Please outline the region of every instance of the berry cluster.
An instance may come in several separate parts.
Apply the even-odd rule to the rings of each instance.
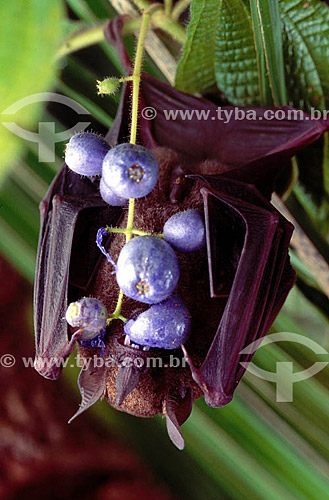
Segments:
[[[142,146],[131,144],[121,144],[111,150],[103,137],[93,133],[81,133],[72,137],[66,147],[65,156],[65,162],[70,169],[78,174],[92,177],[101,175],[100,186],[100,193],[105,202],[113,206],[123,206],[127,203],[129,198],[140,198],[150,193],[156,184],[158,177],[158,164],[154,155]]]
[[[122,293],[135,300],[152,306],[141,314],[136,318],[127,320],[119,314],[110,316],[109,319],[119,318],[125,321],[126,344],[146,348],[175,349],[183,344],[188,337],[190,325],[190,315],[179,296],[171,296],[177,285],[180,274],[178,259],[174,250],[188,252],[201,249],[205,243],[205,227],[201,214],[196,210],[191,209],[174,215],[167,220],[162,235],[143,234],[139,235],[141,231],[130,228],[130,237],[135,236],[124,245],[115,264],[102,245],[102,238],[108,231],[127,233],[128,229],[100,228],[97,235],[96,243],[115,268],[117,282]],[[67,146],[65,158],[68,167],[77,173],[90,176],[101,175],[100,186],[100,195],[110,205],[123,206],[131,199],[140,198],[149,194],[157,184],[159,168],[155,156],[142,146],[131,144],[121,144],[112,149],[108,147],[103,139],[95,134],[86,133],[74,136]],[[107,319],[106,309],[97,299],[85,298],[71,304],[67,310],[66,319],[71,326],[83,328],[86,333],[81,343],[92,340],[95,346],[100,346]]]

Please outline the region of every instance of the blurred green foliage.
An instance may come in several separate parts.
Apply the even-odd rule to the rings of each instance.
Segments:
[[[0,84],[1,122],[13,120],[13,116],[7,108],[23,98],[46,90],[51,87],[56,74],[56,70],[53,60],[62,32],[63,5],[61,0],[54,0],[47,2],[40,0],[30,0],[26,2],[0,2]],[[13,161],[23,150],[24,142],[1,124],[0,143],[0,183]],[[44,103],[40,103],[22,107],[15,114],[15,124],[25,129],[34,126],[43,109]]]

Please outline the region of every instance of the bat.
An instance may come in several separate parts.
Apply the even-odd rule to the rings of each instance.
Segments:
[[[157,111],[157,119],[149,121],[140,117],[138,142],[149,149],[163,146],[174,151],[179,160],[174,170],[182,181],[171,194],[168,203],[177,204],[188,166],[190,180],[198,181],[205,214],[208,263],[211,298],[223,298],[225,306],[218,322],[218,327],[201,362],[187,343],[182,347],[189,366],[178,381],[163,375],[164,394],[162,411],[166,415],[168,434],[179,449],[184,445],[180,427],[190,414],[192,401],[203,392],[208,406],[222,406],[231,400],[235,389],[245,370],[240,362],[250,361],[251,354],[239,354],[249,344],[265,335],[273,322],[294,282],[295,276],[289,262],[288,248],[293,227],[269,202],[278,173],[288,166],[291,156],[318,138],[329,126],[328,120],[280,120],[248,122],[240,121],[225,124],[215,120],[201,122],[195,118],[186,124],[181,116],[171,121],[164,116],[163,110],[207,110],[214,114],[218,107],[209,101],[182,93],[147,75],[143,75],[141,84],[140,107],[151,106]],[[102,257],[95,244],[97,229],[107,225],[117,226],[123,209],[106,205],[98,194],[98,182],[77,176],[64,165],[53,182],[41,206],[41,223],[34,294],[34,320],[36,339],[36,356],[35,367],[45,378],[58,379],[63,363],[73,350],[78,335],[70,335],[65,318],[67,304],[89,293],[90,285],[99,268]],[[75,417],[91,405],[103,394],[106,384],[106,369],[87,368],[82,370],[78,380],[83,401]],[[129,136],[130,82],[124,85],[120,104],[114,124],[106,138],[111,146],[127,141]],[[119,367],[117,379],[117,405],[121,404],[139,382],[139,371]],[[131,72],[131,65],[121,38],[122,20],[118,18],[109,22],[105,30],[106,39],[117,48],[124,66]],[[266,108],[253,108],[259,117]],[[193,381],[189,383],[186,371],[190,370]],[[216,171],[210,168],[212,162],[216,162]]]

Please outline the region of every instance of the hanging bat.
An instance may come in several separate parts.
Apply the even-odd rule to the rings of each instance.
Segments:
[[[147,75],[142,76],[140,107],[151,106],[157,111],[157,118],[151,122],[140,117],[138,142],[158,153],[162,180],[154,196],[147,196],[137,207],[136,216],[150,225],[150,230],[176,211],[197,206],[204,211],[206,225],[207,253],[202,261],[195,262],[194,274],[209,282],[210,290],[203,288],[204,304],[186,293],[185,301],[191,301],[192,325],[191,337],[183,348],[189,366],[148,373],[124,368],[121,357],[126,354],[133,355],[132,348],[121,344],[115,330],[109,331],[105,339],[106,351],[116,361],[116,367],[82,371],[78,381],[83,400],[78,414],[91,405],[104,393],[109,403],[121,410],[148,417],[160,412],[166,414],[168,434],[179,448],[184,447],[180,427],[190,413],[192,401],[204,393],[207,404],[219,407],[229,402],[244,371],[240,361],[248,361],[251,355],[239,355],[244,347],[267,333],[294,282],[294,273],[289,263],[288,250],[292,227],[269,202],[278,173],[289,166],[290,158],[301,149],[318,138],[328,127],[328,121],[296,120],[265,121],[224,123],[217,120],[202,121],[193,118],[187,124],[179,113],[172,122],[165,117],[163,110],[207,110],[216,114],[217,106],[209,101],[182,93]],[[98,182],[79,177],[63,166],[41,205],[41,223],[34,297],[34,316],[36,339],[36,369],[46,378],[57,379],[60,375],[63,362],[72,351],[77,337],[70,335],[64,317],[68,303],[96,290],[109,279],[104,269],[104,260],[95,243],[97,230],[105,225],[120,226],[124,217],[123,209],[106,205],[98,195]],[[124,87],[116,119],[107,139],[111,147],[127,141],[129,136],[130,82]],[[108,23],[105,33],[109,42],[116,46],[127,71],[131,73],[131,65],[121,38],[121,19]],[[264,108],[252,108],[258,118],[264,112]],[[187,268],[192,257],[185,261],[182,256],[182,266]],[[208,261],[208,277],[202,274]],[[156,205],[160,206],[162,213],[153,210]]]

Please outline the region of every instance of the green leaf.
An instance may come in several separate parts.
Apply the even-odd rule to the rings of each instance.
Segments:
[[[176,76],[176,86],[181,90],[189,92],[203,91],[216,82],[218,86],[230,101],[240,105],[259,103],[259,89],[255,47],[250,15],[242,0],[218,0],[214,1],[193,1],[191,5],[191,19],[187,32],[187,38],[182,57],[178,65]]]
[[[60,40],[63,9],[62,0],[54,0],[50,2],[42,0],[31,0],[24,2],[17,0],[0,3],[0,93],[1,111],[5,112],[8,107],[23,98],[49,89],[54,81],[55,73],[55,67],[52,61],[55,51]],[[3,124],[1,128],[0,141],[0,181],[9,169],[12,163],[22,150],[25,144],[23,140],[8,130]],[[42,109],[44,103],[40,102],[20,109],[14,114],[2,114],[2,122],[14,122],[21,127],[30,130],[35,123]]]
[[[320,1],[286,0],[280,2],[283,26],[283,41],[287,88],[290,102],[296,106],[308,110],[312,107],[324,109],[329,103],[329,7]]]
[[[276,106],[285,105],[287,100],[285,84],[285,80],[282,45],[282,32],[278,0],[251,0],[253,16],[253,25],[257,33],[260,32],[262,45],[261,53],[257,57],[265,57],[267,70],[274,103]],[[261,67],[262,72],[261,81],[266,79],[264,63]],[[258,42],[258,50],[260,40],[256,38]]]
[[[193,0],[191,4],[191,19],[187,29],[187,40],[184,46],[182,57],[178,65],[176,75],[176,87],[180,90],[191,93],[196,92],[201,92],[215,83],[215,71],[214,67],[217,21],[221,0]]]
[[[225,0],[201,1],[193,0],[191,6],[191,20],[187,29],[187,40],[183,50],[182,57],[178,65],[176,75],[176,87],[180,90],[188,92],[202,92],[216,83],[230,101],[235,104],[250,104],[259,103],[259,87],[255,47],[250,15],[242,0]]]
[[[252,104],[272,104],[268,90],[268,75],[275,104],[282,105],[288,102],[296,107],[308,110],[313,106],[322,109],[329,105],[329,10],[326,4],[317,0],[306,2],[302,0],[250,0],[252,20],[245,0],[223,0],[201,1],[193,0],[191,6],[191,20],[187,30],[187,40],[176,72],[176,86],[181,90],[189,92],[202,92],[216,83],[220,89],[232,103],[237,105]]]
[[[262,33],[262,27],[260,22],[258,10],[257,5],[257,0],[250,0],[251,13],[255,44],[257,61],[258,75],[259,80],[260,102],[264,105],[272,105],[273,103],[269,79],[266,64],[264,47]]]
[[[259,87],[255,45],[250,14],[249,13],[241,0],[222,0],[218,18],[215,53],[215,65],[216,81],[219,88],[232,103],[239,105],[247,105],[259,103]]]

